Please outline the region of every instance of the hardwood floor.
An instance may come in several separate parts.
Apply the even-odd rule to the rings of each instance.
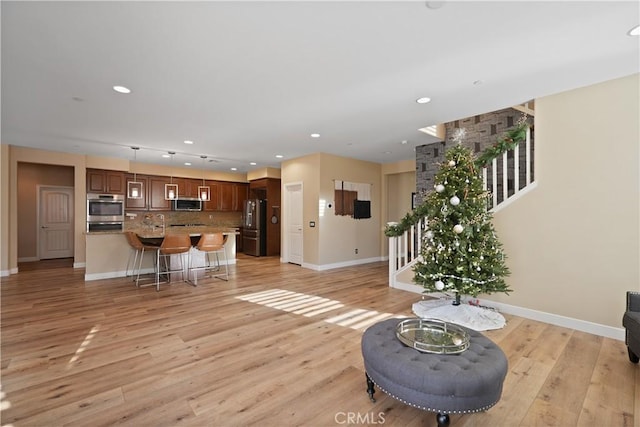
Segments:
[[[359,337],[368,324],[395,315],[411,316],[411,306],[420,296],[387,287],[387,265],[382,263],[318,272],[279,262],[277,258],[240,256],[237,265],[230,267],[230,281],[201,280],[196,288],[180,282],[160,289],[135,287],[128,278],[83,282],[84,271],[67,268],[36,269],[1,279],[1,424],[15,426],[110,425],[151,426],[281,426],[285,425],[328,426],[344,425],[435,426],[435,414],[413,409],[377,391],[375,405],[367,397]],[[640,366],[629,363],[625,343],[522,318],[507,316],[506,328],[485,333],[508,355],[509,369],[500,402],[485,413],[451,416],[451,426],[640,426]]]

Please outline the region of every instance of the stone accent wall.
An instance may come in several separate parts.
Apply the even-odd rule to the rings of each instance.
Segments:
[[[522,113],[512,108],[478,115],[445,124],[446,136],[444,141],[429,144],[416,147],[416,191],[419,204],[423,197],[434,188],[433,179],[445,157],[445,152],[456,143],[453,139],[454,131],[459,128],[464,128],[467,132],[462,144],[468,147],[475,153],[479,153],[492,144],[508,129],[515,126]],[[519,175],[520,188],[524,187],[526,170],[524,145],[520,146]],[[513,172],[514,166],[513,152],[508,159],[508,170]],[[502,181],[498,179],[498,201],[502,201]],[[497,170],[499,178],[501,176],[502,162],[500,158]],[[509,194],[513,193],[513,180],[509,178]],[[489,187],[491,184],[491,167],[488,172],[489,180]],[[533,118],[529,116],[528,121],[532,126]],[[533,150],[533,133],[532,131],[531,145]],[[533,176],[533,163],[531,168]],[[530,159],[533,161],[533,154]]]

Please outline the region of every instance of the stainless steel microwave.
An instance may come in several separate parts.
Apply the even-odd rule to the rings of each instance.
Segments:
[[[186,198],[182,197],[184,198],[180,198],[172,200],[172,210],[177,211],[202,211],[202,201],[198,198]]]

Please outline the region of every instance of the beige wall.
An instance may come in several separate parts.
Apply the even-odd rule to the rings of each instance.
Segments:
[[[38,209],[38,193],[39,185],[74,187],[74,167],[31,163],[19,163],[17,174],[18,204],[18,233],[20,237],[18,243],[18,260],[27,259],[37,259],[38,255],[37,239]]]
[[[386,222],[392,221],[396,222],[401,220],[406,214],[412,210],[411,203],[412,193],[416,192],[416,176],[415,171],[386,175],[388,188],[392,189],[388,194],[388,202],[386,206]]]
[[[317,206],[320,200],[330,201],[333,207],[325,210],[324,216],[319,217],[318,227],[319,235],[319,265],[326,265],[380,257],[380,244],[382,232],[381,211],[381,164],[363,161],[322,153],[320,157],[320,191]],[[357,220],[349,216],[335,215],[334,201],[335,180],[339,180],[360,183],[371,184],[371,218]],[[358,254],[354,253],[358,248]]]
[[[9,201],[10,187],[9,183],[10,169],[9,145],[2,144],[0,147],[0,276],[7,276],[11,273],[9,260],[10,258],[10,237],[9,230],[10,218]]]
[[[265,168],[261,168],[247,173],[247,181],[250,181],[258,179],[266,178],[270,178],[281,179],[281,170],[274,168],[267,167]]]
[[[627,290],[640,290],[639,259],[640,132],[639,83],[640,75],[636,75],[542,98],[536,100],[536,189],[495,215],[495,225],[504,247],[512,274],[507,280],[514,291],[510,296],[492,295],[489,299],[521,307],[620,328]]]
[[[416,190],[416,161],[413,159],[394,163],[382,164],[382,186],[383,220],[382,218],[383,229],[387,222],[396,221],[394,211],[397,215],[397,209],[403,209],[402,207],[398,208],[391,206],[396,200],[391,200],[396,192],[400,193],[409,191],[412,192]],[[380,251],[386,257],[388,257],[388,238],[382,233]],[[407,184],[406,180],[413,181],[413,189],[409,190],[408,187],[403,187]],[[393,177],[397,175],[403,175],[402,182],[396,182]],[[396,184],[403,185],[401,188],[395,187]],[[410,198],[408,204],[410,209]],[[401,194],[398,198],[402,198]]]
[[[309,222],[314,221],[318,224],[319,211],[318,207],[320,191],[320,153],[310,155],[282,162],[281,182],[283,199],[284,201],[286,197],[286,185],[292,184],[302,183],[303,189],[303,264],[319,265],[320,261],[319,254],[319,227],[309,227]],[[282,213],[282,223],[285,224],[287,220],[286,215],[286,207],[283,206]],[[282,232],[282,238],[286,238],[286,233]],[[283,243],[283,247],[287,246]]]
[[[17,270],[18,246],[18,171],[20,163],[48,164],[48,165],[71,166],[74,170],[74,199],[78,201],[86,198],[86,177],[85,156],[74,154],[40,150],[14,146],[9,146],[10,172],[9,181],[9,267],[13,270]],[[85,227],[86,209],[84,203],[76,203],[74,209],[74,265],[83,267],[85,260],[85,238],[84,231]]]
[[[381,221],[381,164],[374,163],[341,157],[323,153],[318,153],[283,162],[281,175],[283,195],[288,184],[303,183],[303,265],[321,269],[334,267],[340,264],[358,263],[360,259],[381,258],[380,245],[382,232]],[[340,180],[371,184],[371,206],[372,218],[357,220],[350,217],[335,215],[334,202],[334,180]],[[311,221],[315,222],[315,227],[308,226]]]

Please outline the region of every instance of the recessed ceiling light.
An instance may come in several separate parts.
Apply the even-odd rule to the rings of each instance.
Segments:
[[[164,158],[168,158],[171,156],[168,154],[162,154],[162,157]]]
[[[382,153],[385,154],[387,155],[393,153],[390,151],[386,151]]]
[[[430,102],[432,100],[428,97],[421,97],[416,100],[417,103],[421,104],[425,104]]]
[[[194,143],[193,141],[189,140],[184,140],[184,144],[186,144],[190,145]]]
[[[275,156],[275,157],[280,159],[284,157],[284,156],[279,154]]]
[[[189,162],[185,162],[184,165],[187,166],[191,166],[191,163]]]
[[[402,140],[401,143],[403,145],[405,145],[409,142],[406,140]]]
[[[481,80],[475,80],[473,83],[473,85],[480,85],[484,82]]]
[[[313,133],[309,135],[313,138],[319,138],[320,136],[320,134],[318,133]]]
[[[235,167],[231,167],[230,170],[235,171],[237,171],[237,168]]]
[[[638,25],[636,26],[630,30],[629,29],[628,35],[631,36],[636,36],[640,35],[640,25]]]
[[[250,165],[254,166],[258,164],[255,162],[250,162]]]
[[[431,9],[436,10],[440,8],[444,5],[445,2],[443,1],[426,1],[425,4],[427,8]]]
[[[128,88],[123,86],[115,85],[117,86],[113,86],[113,90],[120,93],[124,94],[128,94],[132,91]]]

